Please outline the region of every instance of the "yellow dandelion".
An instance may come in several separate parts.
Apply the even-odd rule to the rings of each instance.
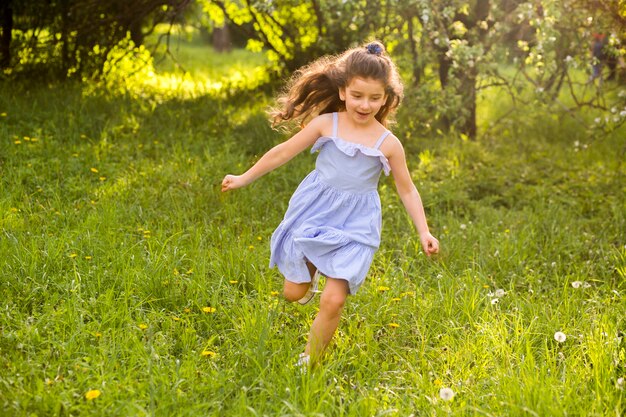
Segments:
[[[16,213],[20,210],[18,209],[14,207],[13,207],[9,210],[13,213]]]
[[[262,237],[261,236],[257,236],[257,240],[260,241],[262,241]]]
[[[95,332],[94,335],[96,338],[100,338],[102,335],[102,333],[100,332]]]
[[[1,114],[0,112],[0,117],[7,117],[7,113],[6,112],[2,112]]]
[[[215,352],[208,350],[203,350],[201,353],[202,356],[207,357],[211,357],[211,358],[216,356],[217,355],[216,352]]]
[[[239,282],[236,280],[230,280],[229,283],[232,284],[236,284]]]
[[[84,259],[87,260],[91,260],[92,258],[92,256],[85,256]]]
[[[250,250],[254,250],[255,247],[252,245],[251,245],[247,248]]]
[[[73,157],[77,157],[80,155],[77,153],[73,153],[72,155]]]
[[[30,138],[31,142],[37,142],[40,140],[37,138]]]
[[[186,273],[186,274],[190,275],[193,274],[193,269],[191,268],[187,270]]]
[[[442,381],[439,379],[435,379],[433,383],[436,387],[438,387],[442,385]]]
[[[106,181],[106,177],[104,176],[100,176],[99,179],[99,181]]]
[[[279,292],[277,291],[271,291],[271,295],[274,296],[278,296],[279,294]]]
[[[390,290],[390,288],[385,286],[380,286],[376,289],[380,292],[384,292]]]
[[[76,253],[72,253],[68,256],[71,258],[76,258],[78,255]]]
[[[29,140],[30,142],[31,138],[27,136],[24,136],[23,139],[28,142]]]
[[[190,308],[186,308],[182,311],[184,311],[184,313],[190,313],[191,311],[191,309]]]
[[[93,167],[92,168],[91,166],[90,171],[94,173],[98,173],[99,172],[97,168]]]
[[[90,390],[85,393],[85,398],[88,400],[93,400],[97,398],[101,395],[101,391],[97,390]]]
[[[177,268],[174,268],[173,273],[175,276],[178,276],[180,273]]]
[[[214,313],[216,310],[216,308],[212,307],[203,307],[202,310],[203,312],[208,313]]]
[[[401,298],[397,297],[395,297],[391,299],[391,301],[395,301],[396,302],[401,300]]]
[[[144,323],[139,324],[138,326],[141,330],[145,330],[148,329],[148,325]]]
[[[21,142],[20,140],[16,140],[15,139],[14,144],[18,145],[22,143]]]
[[[389,323],[389,325],[388,326],[392,328],[397,328],[401,326],[397,323]]]
[[[172,319],[175,321],[180,321],[180,318],[178,317],[173,317]]]

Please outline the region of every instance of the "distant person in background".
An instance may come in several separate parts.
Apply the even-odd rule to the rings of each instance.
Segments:
[[[226,175],[222,183],[222,192],[245,186],[287,162],[312,145],[312,152],[319,151],[315,169],[303,180],[293,195],[284,218],[272,236],[270,266],[277,266],[284,277],[284,295],[287,300],[306,304],[315,296],[320,275],[326,276],[326,283],[320,299],[319,311],[312,324],[307,345],[297,361],[298,366],[305,370],[319,359],[335,333],[348,295],[355,294],[364,281],[380,243],[381,225],[381,204],[377,189],[381,172],[392,173],[398,193],[419,234],[422,248],[428,256],[439,252],[439,242],[430,233],[421,199],[409,173],[402,144],[386,127],[388,119],[398,106],[402,97],[403,89],[397,70],[381,43],[372,43],[351,49],[338,56],[324,57],[297,71],[283,96],[279,98],[280,108],[273,113],[274,123],[295,120],[304,126],[297,134],[265,153],[258,162],[241,175]]]
[[[599,33],[593,33],[593,40],[591,49],[592,61],[592,73],[588,82],[592,82],[598,78],[600,83],[602,82],[602,73],[603,67],[606,62],[606,58],[607,56],[605,48],[607,39],[605,34]]]

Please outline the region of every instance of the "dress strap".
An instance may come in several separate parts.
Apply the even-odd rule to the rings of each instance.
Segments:
[[[374,147],[375,149],[379,149],[386,137],[391,133],[389,130],[385,130],[385,131],[381,136],[376,143]]]
[[[332,114],[333,118],[333,126],[332,135],[333,137],[337,137],[338,131],[338,114],[339,113],[335,112]]]

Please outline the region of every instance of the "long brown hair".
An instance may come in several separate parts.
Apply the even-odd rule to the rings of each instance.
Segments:
[[[278,98],[279,107],[270,111],[271,118],[275,125],[285,121],[298,120],[302,125],[316,115],[338,111],[345,110],[345,103],[339,98],[339,89],[347,86],[354,77],[368,78],[381,81],[385,87],[386,101],[375,117],[381,124],[386,125],[388,120],[400,103],[403,96],[403,87],[396,66],[386,52],[384,46],[379,41],[373,41],[363,46],[352,48],[339,55],[323,57],[297,70],[290,79],[283,92]]]

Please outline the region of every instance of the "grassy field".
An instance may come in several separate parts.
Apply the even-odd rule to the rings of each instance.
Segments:
[[[292,191],[314,165],[314,156],[304,154],[245,189],[224,196],[218,192],[223,174],[241,171],[284,136],[270,129],[264,111],[272,98],[260,92],[246,91],[227,99],[202,94],[194,98],[118,96],[76,84],[42,86],[4,82],[0,86],[0,293],[0,414],[15,416],[83,415],[106,416],[444,416],[621,416],[625,414],[626,340],[626,172],[623,131],[591,141],[576,122],[550,115],[513,115],[508,125],[473,142],[451,137],[425,137],[411,126],[411,106],[403,108],[393,132],[405,141],[412,175],[424,199],[432,231],[442,244],[442,254],[430,261],[419,251],[419,241],[388,178],[382,179],[383,243],[361,292],[349,300],[335,341],[323,364],[305,376],[293,367],[317,308],[286,304],[281,298],[282,277],[268,266],[270,236],[283,214]],[[498,103],[495,95],[482,101],[482,114],[493,114]],[[456,395],[448,402],[439,395],[447,387]]]

